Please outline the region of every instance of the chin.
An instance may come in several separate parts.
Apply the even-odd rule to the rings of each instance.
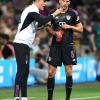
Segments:
[[[70,6],[64,6],[64,9],[68,8]]]

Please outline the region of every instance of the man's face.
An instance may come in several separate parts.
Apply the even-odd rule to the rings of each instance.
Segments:
[[[59,0],[60,6],[65,8],[69,6],[70,4],[70,0]]]
[[[38,2],[40,7],[38,8],[41,10],[43,10],[45,5],[45,4],[44,0],[39,0]]]

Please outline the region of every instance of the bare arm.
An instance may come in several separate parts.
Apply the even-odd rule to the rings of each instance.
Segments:
[[[52,26],[48,26],[47,30],[50,34],[55,35],[56,31],[55,32],[52,28]]]
[[[83,26],[80,22],[79,24],[74,25],[76,26],[71,26],[71,30],[72,29],[76,32],[82,33],[83,31]]]
[[[83,27],[82,23],[79,23],[73,26],[73,25],[64,24],[62,27],[64,29],[71,29],[76,32],[82,33],[83,31]]]
[[[62,37],[62,33],[61,35],[59,31],[54,31],[52,27],[53,26],[49,26],[47,29],[49,33],[56,36],[57,37]]]
[[[59,14],[63,11],[63,8],[60,8],[58,9],[53,13],[52,14],[47,16],[43,16],[39,14],[36,12],[31,12],[28,14],[30,18],[38,22],[42,25],[46,24],[47,23],[53,19],[53,17],[57,16]]]

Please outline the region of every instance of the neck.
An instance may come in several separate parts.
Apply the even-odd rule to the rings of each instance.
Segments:
[[[36,2],[32,3],[39,8],[39,4]]]

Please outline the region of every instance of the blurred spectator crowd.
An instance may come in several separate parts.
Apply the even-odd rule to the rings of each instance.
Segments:
[[[24,8],[28,5],[32,3],[32,0],[0,0],[0,59],[10,59],[15,58],[13,46],[12,42],[13,42],[14,37],[16,34],[18,22],[19,22],[21,13]],[[93,56],[93,51],[92,46],[90,40],[90,35],[93,34],[92,27],[94,23],[99,22],[100,22],[100,0],[71,0],[71,7],[72,7],[78,11],[79,15],[84,27],[84,31],[82,34],[78,33],[74,33],[74,43],[76,51],[78,56]],[[39,82],[46,83],[46,82],[48,75],[48,65],[46,61],[48,54],[50,45],[52,40],[52,37],[48,32],[46,27],[38,31],[36,37],[34,42],[33,40],[33,44],[31,52],[31,57],[35,59],[36,63],[36,68],[30,69],[30,73],[34,75],[35,77]],[[42,11],[40,11],[41,14],[46,16],[51,13],[55,11],[55,9],[59,8],[59,4],[58,1],[60,0],[48,0],[47,2],[48,6]],[[99,32],[100,34],[100,29]],[[41,72],[43,71],[44,73]],[[38,73],[40,74],[37,74]]]
[[[17,30],[17,27],[20,16],[22,11],[25,7],[26,6],[30,4],[32,0],[0,0],[0,58],[3,59],[14,58],[14,52],[12,43]],[[92,53],[91,44],[89,40],[89,36],[92,32],[92,24],[95,23],[96,20],[100,20],[100,1],[98,0],[71,0],[71,6],[79,12],[80,18],[84,26],[84,32],[82,34],[76,33],[74,33],[74,40],[75,46],[77,53],[78,56],[85,56],[90,55],[91,57]],[[50,44],[52,40],[52,36],[49,35],[46,29],[46,28],[43,29],[38,31],[31,52],[31,57],[33,57],[33,53],[34,54],[43,50],[41,50],[43,46],[43,45],[47,45],[45,47],[49,49]],[[39,12],[43,15],[47,15],[51,13],[56,9],[60,6],[59,5],[58,0],[48,0],[48,6],[42,11]],[[43,33],[44,35],[41,34]]]

